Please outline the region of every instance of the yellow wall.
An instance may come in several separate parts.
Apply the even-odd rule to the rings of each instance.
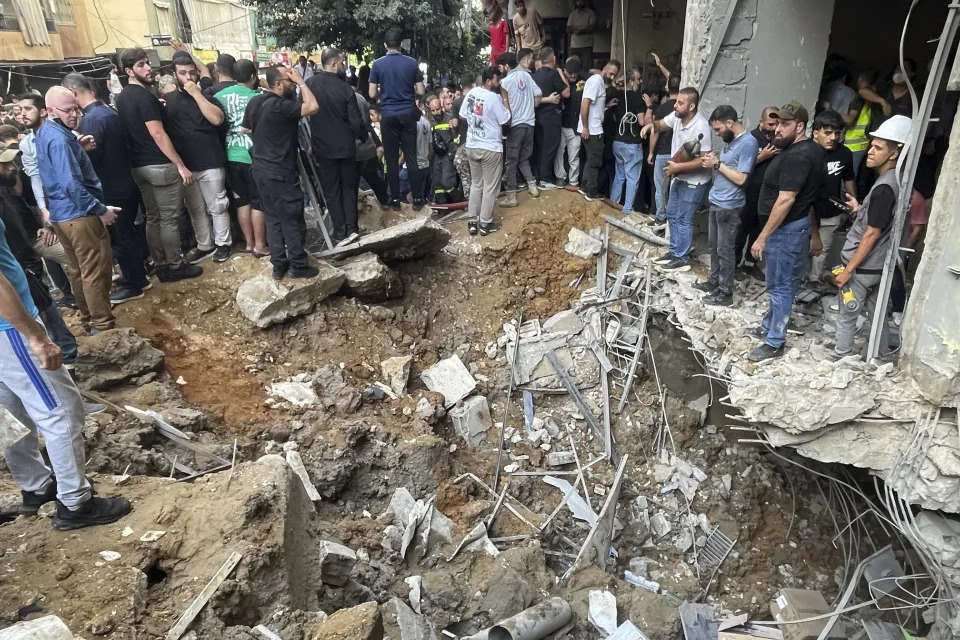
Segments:
[[[94,50],[86,8],[85,0],[72,0],[75,23],[75,26],[57,25],[57,30],[61,37],[64,57],[89,57],[94,54]]]
[[[26,46],[20,31],[0,31],[0,59],[8,61],[21,60],[63,60],[63,49],[61,45],[61,37],[57,34],[49,34],[51,44],[47,46]]]
[[[84,15],[89,23],[90,35],[96,53],[115,53],[117,48],[150,47],[150,41],[145,35],[153,33],[147,14],[147,2],[143,0],[73,0],[86,3]]]

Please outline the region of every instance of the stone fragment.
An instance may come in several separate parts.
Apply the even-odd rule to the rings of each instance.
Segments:
[[[410,515],[413,511],[416,505],[416,501],[410,492],[404,487],[399,487],[395,492],[384,515],[387,520],[400,527],[406,527],[409,521]]]
[[[678,535],[674,542],[677,550],[684,553],[692,548],[694,544],[694,539],[693,532],[685,527],[680,530]]]
[[[306,407],[314,405],[318,400],[318,398],[311,383],[293,382],[279,382],[270,384],[269,391],[271,396],[279,397],[296,407]]]
[[[0,406],[0,450],[4,450],[14,443],[30,433],[30,430],[4,407]]]
[[[577,335],[583,328],[583,323],[578,314],[572,310],[566,310],[553,315],[544,322],[542,328],[545,333],[552,333],[556,332],[571,335]]]
[[[344,272],[322,261],[316,261],[316,265],[321,272],[315,278],[302,280],[289,278],[280,282],[275,281],[269,273],[262,272],[243,282],[238,289],[236,297],[237,304],[242,314],[259,328],[265,328],[293,317],[309,313],[316,304],[339,290],[345,279]]]
[[[322,252],[320,256],[342,258],[372,252],[387,262],[420,258],[439,253],[449,242],[451,234],[438,223],[428,216],[403,222],[369,234],[360,238],[359,242]]]
[[[398,598],[394,597],[381,606],[385,640],[425,640],[431,637],[426,622],[412,609]],[[406,580],[409,584],[410,577]]]
[[[588,617],[589,622],[606,636],[613,634],[616,630],[617,626],[617,601],[615,596],[607,590],[591,590],[588,595],[589,606]]]
[[[99,391],[130,383],[143,384],[150,381],[144,377],[154,375],[163,369],[164,354],[139,335],[131,328],[118,328],[104,331],[92,336],[79,340],[78,355],[75,365],[74,372],[78,383],[83,389]]]
[[[668,534],[672,529],[671,525],[669,522],[661,512],[658,512],[652,516],[650,520],[650,525],[653,532],[658,539]]]
[[[206,425],[206,416],[200,411],[188,408],[172,407],[160,411],[161,418],[170,425],[178,429],[192,431],[198,431],[203,429]]]
[[[345,273],[345,279],[343,287],[346,294],[368,302],[382,302],[394,298],[400,298],[403,294],[403,285],[398,275],[385,264],[381,260],[378,256],[372,253],[363,253],[337,265]]]
[[[341,544],[329,541],[321,541],[319,555],[320,561],[320,578],[323,583],[338,586],[344,586],[347,582],[357,559],[356,553],[351,549]]]
[[[429,390],[443,394],[444,406],[448,409],[473,392],[476,388],[476,382],[459,357],[455,355],[438,362],[422,372],[420,377]]]
[[[0,630],[0,640],[74,640],[74,636],[66,625],[59,617],[50,615],[27,621],[18,622],[10,627]]]
[[[485,434],[493,425],[487,400],[484,396],[473,396],[463,401],[462,405],[458,405],[449,411],[455,431],[471,446],[477,447],[483,442]]]
[[[361,402],[361,394],[353,387],[345,383],[342,372],[339,367],[332,365],[327,365],[318,369],[314,377],[321,404],[326,408],[342,414],[348,414],[357,411]]]
[[[327,619],[305,633],[305,640],[384,640],[383,622],[376,602],[367,602],[354,607],[340,610],[331,615]]]
[[[563,248],[566,252],[583,259],[591,259],[600,253],[603,247],[602,241],[573,226],[568,233],[568,241]]]
[[[397,396],[401,396],[405,395],[412,361],[412,356],[399,356],[389,358],[381,362],[381,367],[383,378]]]

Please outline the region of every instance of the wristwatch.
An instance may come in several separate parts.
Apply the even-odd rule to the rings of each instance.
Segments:
[[[721,161],[717,161],[714,166],[713,168],[718,171],[721,165]]]

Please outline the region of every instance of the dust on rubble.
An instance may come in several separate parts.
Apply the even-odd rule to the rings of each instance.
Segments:
[[[710,596],[727,611],[762,611],[778,585],[816,588],[835,596],[834,568],[842,564],[815,487],[719,429],[706,430],[688,404],[705,392],[695,360],[667,326],[654,329],[677,456],[710,474],[689,506],[661,494],[652,472],[658,461],[650,449],[661,400],[653,378],[641,371],[630,410],[612,423],[619,452],[630,456],[628,479],[620,495],[618,517],[625,526],[614,544],[619,552],[615,574],[589,568],[560,583],[590,527],[563,508],[540,541],[534,531],[558,505],[563,495],[536,476],[511,478],[508,501],[487,531],[500,555],[464,551],[448,561],[459,542],[490,514],[498,499],[464,473],[490,484],[497,463],[495,427],[483,447],[471,448],[455,433],[438,397],[418,379],[422,370],[455,353],[466,364],[495,419],[522,434],[523,409],[517,393],[506,417],[507,357],[497,339],[518,313],[543,321],[581,296],[575,281],[593,282],[595,265],[563,251],[570,228],[596,229],[608,208],[566,192],[546,192],[505,213],[503,231],[483,239],[468,235],[465,221],[447,225],[454,238],[440,255],[392,265],[405,285],[402,299],[371,306],[343,296],[331,297],[309,314],[261,331],[240,315],[233,300],[239,283],[263,267],[248,255],[237,255],[222,265],[208,264],[197,280],[156,286],[145,299],[118,306],[115,315],[165,354],[164,373],[102,391],[109,403],[152,409],[218,458],[231,460],[235,441],[238,468],[185,483],[168,480],[175,462],[201,471],[213,465],[203,454],[181,450],[158,435],[154,425],[116,411],[88,417],[83,436],[99,493],[133,500],[135,512],[115,525],[66,534],[53,531],[46,518],[22,518],[0,528],[0,627],[12,623],[30,604],[62,617],[74,633],[108,638],[161,637],[233,550],[244,557],[192,626],[198,638],[252,639],[252,627],[261,623],[287,640],[333,638],[325,616],[370,601],[403,601],[381,621],[388,631],[410,616],[462,636],[511,616],[553,594],[568,599],[579,621],[570,638],[598,637],[587,620],[588,593],[595,588],[615,591],[620,610],[654,640],[672,639],[678,630],[676,598],[697,598],[706,581],[688,552],[678,551],[671,536],[654,537],[643,527],[639,497],[677,522],[689,511],[703,514],[738,542],[713,583]],[[537,395],[536,416],[562,415],[585,463],[602,451],[567,396]],[[346,586],[322,584],[316,565],[321,539],[343,544],[356,552],[356,563]],[[386,358],[413,355],[407,395],[392,400],[376,388]],[[508,445],[504,459],[525,469],[543,468],[550,448],[521,437]],[[432,524],[411,524],[390,511],[398,487],[423,506],[434,495]],[[268,393],[271,383],[301,380],[316,390],[318,404],[301,408]],[[277,455],[298,450],[322,500],[314,506]],[[589,500],[598,512],[615,470],[604,460],[585,472]],[[671,597],[627,585],[623,571],[641,566]],[[412,215],[369,211],[360,222],[374,230]],[[422,560],[409,566],[398,550],[410,526],[410,543]],[[343,616],[376,629],[364,609]],[[410,580],[420,577],[420,598],[415,604]],[[120,559],[103,560],[102,551],[119,552]],[[4,473],[0,491],[15,491]],[[632,240],[617,231],[610,236],[626,244]],[[119,485],[111,474],[135,476]],[[556,437],[553,451],[569,448]]]

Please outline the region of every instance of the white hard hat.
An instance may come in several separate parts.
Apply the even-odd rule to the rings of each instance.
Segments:
[[[906,144],[909,140],[912,126],[912,120],[906,116],[900,115],[894,115],[881,124],[871,135],[874,137],[902,144]]]

